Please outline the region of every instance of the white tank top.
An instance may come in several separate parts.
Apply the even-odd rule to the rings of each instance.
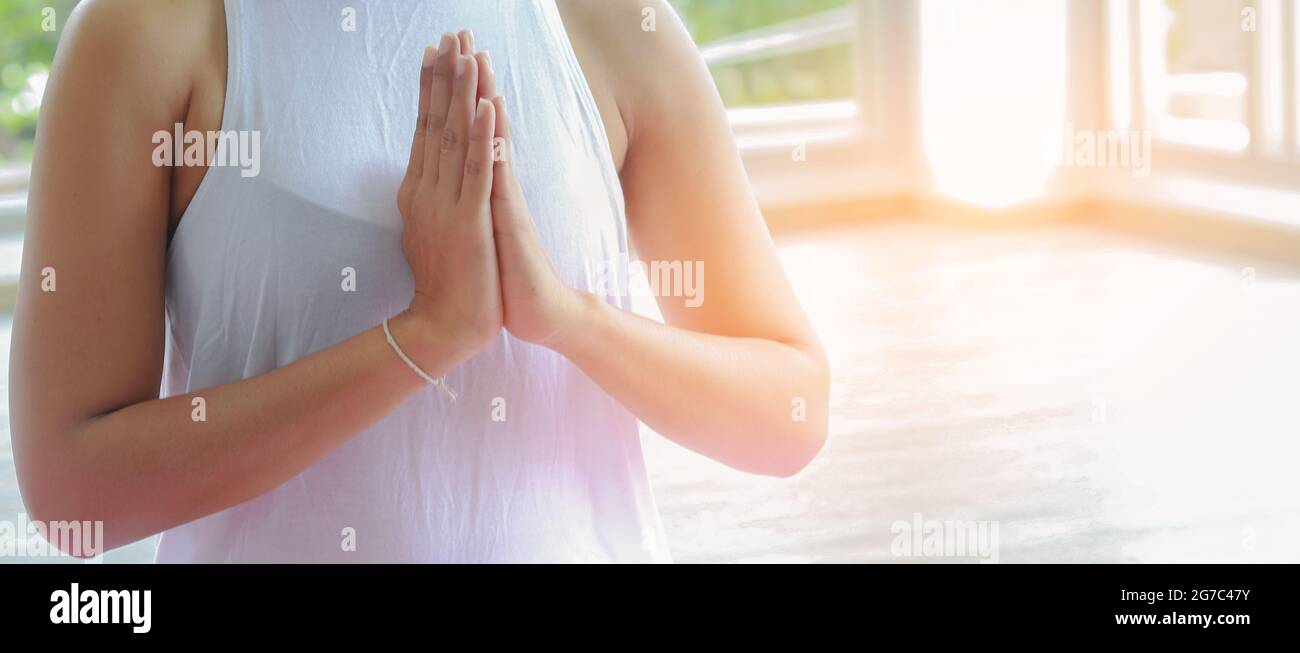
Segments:
[[[229,75],[221,130],[258,131],[260,167],[210,166],[170,244],[166,274],[167,354],[163,393],[170,396],[257,376],[359,334],[404,309],[413,293],[412,277],[400,245],[401,221],[394,204],[416,120],[419,69],[425,44],[436,44],[442,32],[472,28],[478,49],[490,51],[512,122],[516,168],[547,252],[566,283],[596,293],[609,266],[628,259],[623,197],[601,118],[553,0],[226,0]],[[667,547],[645,472],[636,419],[564,357],[503,334],[489,349],[447,374],[455,402],[432,386],[301,474],[261,497],[162,533],[157,550],[158,562],[442,562],[667,561]],[[608,295],[607,302],[626,308],[626,298]]]

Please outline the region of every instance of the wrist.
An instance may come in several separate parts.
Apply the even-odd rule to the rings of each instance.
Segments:
[[[412,336],[425,355],[452,361],[446,366],[450,368],[474,355],[478,349],[475,340],[463,323],[458,323],[448,318],[446,311],[439,311],[437,302],[417,291],[413,296],[408,308],[395,318],[411,325]]]
[[[569,358],[578,353],[582,343],[589,340],[588,335],[592,325],[609,306],[599,297],[592,293],[569,289],[569,299],[566,310],[561,311],[561,318],[554,335],[543,345]]]
[[[404,353],[424,372],[437,378],[469,356],[462,353],[430,317],[413,310],[408,309],[389,319],[389,328],[395,341]]]

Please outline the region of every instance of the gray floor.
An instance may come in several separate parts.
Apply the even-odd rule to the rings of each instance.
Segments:
[[[887,224],[782,240],[788,271],[824,339],[834,367],[831,438],[820,458],[795,480],[753,479],[724,470],[660,440],[647,439],[653,479],[677,561],[946,561],[891,555],[896,523],[978,521],[997,525],[1000,561],[1132,562],[1300,560],[1300,400],[1300,276],[1246,259],[1208,260],[1204,256],[1165,250],[1110,232],[1072,226],[1002,232],[967,230],[915,222]]]
[[[792,480],[762,479],[735,473],[648,433],[645,439],[652,480],[677,561],[969,561],[976,557],[901,557],[894,554],[900,524],[962,521],[996,528],[999,561],[1300,561],[1300,401],[1300,275],[1246,259],[1220,259],[1169,250],[1109,232],[1074,226],[995,232],[901,221],[781,239],[787,269],[824,339],[834,367],[832,440],[810,468]],[[14,519],[20,510],[9,448],[7,402],[0,402],[0,520]],[[109,561],[148,561],[153,544],[147,541],[108,554]],[[0,320],[0,344],[6,373],[10,322]]]

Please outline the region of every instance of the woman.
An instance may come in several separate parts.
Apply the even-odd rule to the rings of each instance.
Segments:
[[[745,178],[719,98],[686,33],[665,1],[317,1],[152,3],[88,0],[65,28],[44,103],[32,176],[22,288],[15,319],[11,395],[14,450],[25,502],[35,520],[101,520],[108,549],[160,532],[159,561],[662,561],[668,556],[640,452],[636,418],[678,443],[743,471],[788,476],[805,466],[825,442],[828,385],[825,358],[783,274]],[[631,242],[639,258],[707,272],[707,298],[659,293],[666,325],[634,316],[618,282]],[[197,164],[163,134],[234,134]],[[431,34],[468,26],[427,49]]]

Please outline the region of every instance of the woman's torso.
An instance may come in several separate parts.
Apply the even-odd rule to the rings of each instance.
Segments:
[[[175,196],[189,199],[169,246],[167,278],[168,347],[164,394],[178,394],[262,374],[362,332],[405,307],[412,280],[400,247],[401,223],[394,204],[416,118],[418,69],[423,48],[445,32],[473,28],[479,49],[490,51],[513,121],[515,163],[544,243],[559,273],[574,287],[594,292],[627,255],[626,224],[616,162],[595,97],[572,49],[559,13],[551,0],[385,0],[322,2],[318,0],[226,1],[227,66],[197,82],[186,130],[217,131],[212,114],[221,116],[221,132],[236,132],[243,160],[227,148],[226,165],[209,167],[199,182],[177,175]],[[456,402],[430,388],[299,476],[264,496],[163,533],[159,561],[463,561],[664,560],[666,551],[642,461],[635,419],[561,356],[502,335],[492,347],[448,375]]]

